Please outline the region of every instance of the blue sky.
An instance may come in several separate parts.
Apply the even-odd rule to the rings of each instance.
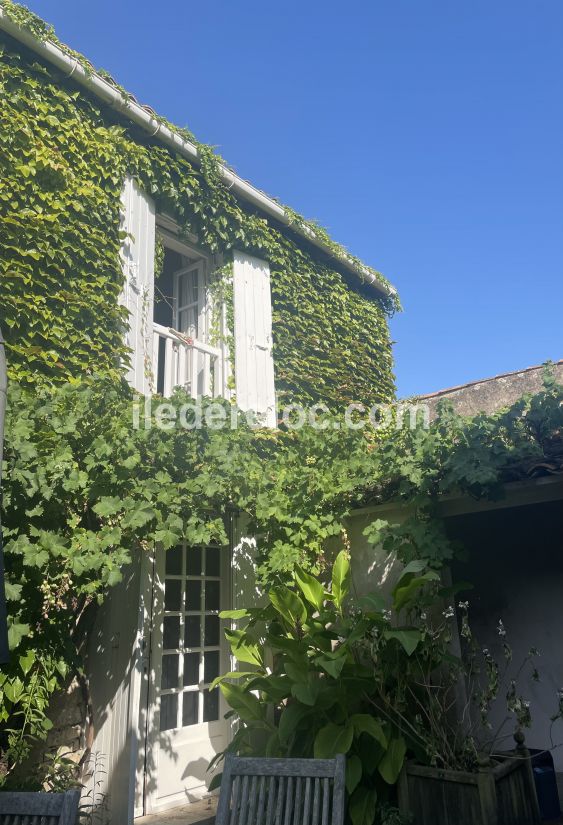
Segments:
[[[351,0],[344,5],[328,0],[186,2],[179,0],[80,3],[75,0],[30,0],[30,8],[54,24],[59,37],[109,71],[138,98],[217,149],[242,176],[327,227],[333,236],[396,284],[405,308],[392,322],[399,394],[421,393],[563,357],[563,3],[559,0]]]

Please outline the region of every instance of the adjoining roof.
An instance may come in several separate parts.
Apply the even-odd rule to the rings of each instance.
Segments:
[[[166,123],[149,108],[139,104],[132,95],[126,93],[99,73],[90,70],[88,62],[56,40],[51,30],[45,27],[45,40],[40,27],[26,28],[5,9],[12,7],[23,11],[23,7],[5,2],[0,4],[0,28],[53,65],[67,77],[86,88],[106,105],[117,111],[147,132],[149,136],[160,141],[173,150],[199,165],[200,159],[197,146],[172,125]],[[398,307],[397,291],[376,271],[364,265],[357,259],[351,256],[341,247],[322,236],[303,220],[295,218],[295,214],[236,174],[224,164],[219,164],[219,172],[224,182],[239,197],[291,229],[375,291],[380,298]],[[26,13],[39,22],[43,23],[26,9]]]
[[[476,380],[448,388],[443,389],[419,396],[416,398],[424,399],[447,395],[466,388],[471,387],[489,382],[495,382],[501,379],[513,376],[519,376],[531,372],[545,369],[544,365],[542,364],[508,372],[485,378]],[[557,370],[563,366],[563,358],[551,364]]]
[[[431,410],[431,416],[435,413],[438,402],[443,399],[447,399],[452,402],[454,408],[459,414],[471,416],[481,412],[489,414],[493,413],[504,407],[514,403],[525,394],[540,392],[542,386],[544,365],[538,365],[505,373],[455,386],[424,395],[417,396],[418,401],[427,402]],[[551,364],[555,377],[559,382],[563,383],[563,359]]]

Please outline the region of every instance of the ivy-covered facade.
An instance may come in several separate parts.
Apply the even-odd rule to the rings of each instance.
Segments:
[[[309,226],[291,210],[284,210],[288,226],[235,195],[219,173],[220,162],[207,147],[197,144],[197,163],[175,152],[97,99],[95,95],[10,37],[4,34],[0,69],[4,114],[1,157],[3,185],[0,200],[3,215],[1,276],[3,297],[3,321],[12,378],[20,382],[61,381],[88,373],[118,374],[127,356],[123,332],[128,315],[119,302],[124,277],[120,253],[124,240],[120,225],[121,193],[126,176],[132,176],[154,201],[156,212],[172,217],[182,234],[195,237],[201,249],[227,264],[236,248],[268,261],[271,276],[273,353],[279,401],[324,402],[332,408],[350,402],[373,403],[392,399],[394,388],[387,315],[397,307],[396,295],[383,278],[349,257],[327,238],[322,252],[306,236],[324,237],[321,228]],[[49,29],[16,5],[3,3],[2,18],[25,26],[39,38],[54,38]],[[93,73],[84,60],[77,65]],[[176,129],[180,140],[187,135]]]
[[[205,791],[207,762],[228,743],[230,731],[211,681],[230,666],[219,629],[218,610],[235,606],[253,590],[254,546],[233,512],[243,510],[270,535],[259,563],[272,577],[284,575],[295,560],[322,558],[324,540],[342,529],[330,506],[334,471],[341,485],[353,486],[354,464],[366,446],[351,433],[331,432],[320,453],[336,457],[322,479],[312,456],[307,468],[290,434],[241,428],[208,441],[206,433],[131,431],[131,395],[125,381],[141,392],[166,397],[179,385],[185,401],[185,381],[171,376],[167,358],[173,353],[175,370],[187,369],[190,397],[216,395],[224,406],[271,407],[272,396],[259,400],[270,377],[276,403],[321,404],[338,413],[349,403],[375,404],[395,398],[388,316],[399,307],[397,296],[385,279],[334,244],[323,231],[238,179],[208,147],[149,112],[150,131],[131,115],[141,107],[110,78],[57,40],[50,28],[19,5],[0,2],[0,89],[3,103],[0,160],[2,330],[7,343],[11,399],[5,526],[11,642],[17,653],[0,695],[0,744],[14,762],[24,757],[24,743],[46,737],[51,723],[45,711],[50,695],[76,672],[88,766],[81,766],[97,816],[124,824],[140,813],[171,807]],[[37,725],[19,737],[20,710],[26,702],[37,710]],[[299,484],[287,484],[275,457],[279,450]],[[100,610],[94,603],[110,590]],[[18,735],[6,731],[13,718]]]

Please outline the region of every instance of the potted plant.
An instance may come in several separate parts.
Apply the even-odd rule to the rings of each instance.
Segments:
[[[531,649],[519,668],[515,668],[502,620],[498,625],[500,656],[479,647],[469,625],[467,601],[458,603],[459,637],[456,631],[456,615],[452,604],[444,605],[443,597],[451,597],[452,589],[445,589],[436,581],[423,586],[418,580],[425,575],[423,562],[414,562],[406,568],[393,593],[397,617],[404,617],[407,622],[396,627],[396,633],[412,633],[412,650],[390,647],[388,637],[379,635],[371,640],[369,654],[378,688],[369,698],[377,714],[392,721],[401,731],[409,748],[411,758],[406,760],[398,784],[399,811],[412,815],[415,825],[529,825],[540,821],[530,757],[524,742],[524,729],[531,724],[529,704],[518,691],[518,683],[528,670],[532,679],[539,679],[535,664],[537,650]],[[492,705],[504,699],[507,709],[502,724],[493,730],[489,718]],[[513,736],[517,747],[507,750],[506,740]],[[560,717],[560,708],[553,721]]]

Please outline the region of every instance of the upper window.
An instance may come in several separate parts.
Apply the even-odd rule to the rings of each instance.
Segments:
[[[203,262],[200,261],[187,267],[181,269],[175,273],[174,296],[174,306],[175,310],[174,327],[187,336],[204,342],[206,338],[206,289],[204,267]]]

